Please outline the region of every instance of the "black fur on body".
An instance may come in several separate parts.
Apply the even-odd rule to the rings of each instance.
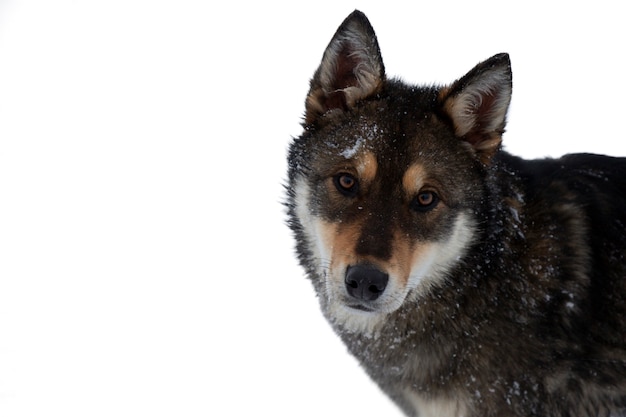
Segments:
[[[333,38],[311,83],[303,134],[290,145],[287,208],[299,259],[316,289],[324,315],[372,379],[410,416],[626,416],[626,159],[586,154],[567,155],[559,159],[525,160],[505,153],[500,146],[511,89],[509,56],[500,53],[476,67],[449,87],[421,87],[386,78],[375,35],[365,16],[357,10],[344,21]],[[352,297],[331,279],[349,270],[357,261],[388,273],[390,283],[372,292],[397,291],[403,298],[376,305],[379,294]],[[458,252],[457,257],[435,255],[435,266],[417,278],[409,271],[404,284],[401,262],[421,254],[421,247],[432,242]],[[411,195],[406,185],[407,171],[413,166],[424,179],[423,187]],[[319,242],[330,242],[328,251],[349,259],[338,273]],[[375,169],[353,160],[358,153],[374,159]],[[457,229],[472,236],[457,244]],[[395,255],[405,245],[408,256]],[[364,326],[351,321],[352,312]]]

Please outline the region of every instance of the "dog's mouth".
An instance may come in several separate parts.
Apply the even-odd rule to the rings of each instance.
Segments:
[[[362,304],[346,304],[346,305],[348,308],[364,312],[370,312],[368,313],[374,312],[377,310],[373,308]]]

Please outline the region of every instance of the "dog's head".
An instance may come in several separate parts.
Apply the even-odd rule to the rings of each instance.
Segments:
[[[511,92],[511,74],[508,56],[501,53],[478,65],[462,78],[446,87],[425,87],[411,86],[386,77],[376,37],[370,23],[362,13],[355,11],[342,24],[331,41],[313,78],[307,99],[303,134],[290,146],[288,198],[290,224],[296,235],[299,257],[314,282],[327,316],[340,325],[357,330],[369,329],[407,302],[418,302],[439,285],[445,284],[447,274],[458,264],[476,239],[485,190],[483,179],[492,158],[499,148]]]

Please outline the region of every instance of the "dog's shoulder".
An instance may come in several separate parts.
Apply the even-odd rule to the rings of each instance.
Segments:
[[[500,159],[506,164],[510,166],[531,184],[541,185],[556,181],[564,181],[569,184],[573,184],[577,182],[596,183],[601,191],[606,188],[601,185],[605,183],[610,183],[612,187],[626,187],[626,158],[586,153],[568,154],[558,158],[533,159],[527,160],[502,152]]]
[[[587,219],[592,222],[600,220],[597,215],[601,215],[615,219],[626,218],[626,158],[584,153],[576,154],[569,154],[557,159],[548,158],[527,160],[502,152],[498,157],[496,164],[499,169],[507,173],[507,179],[514,178],[522,187],[530,205],[535,201],[544,203],[552,207],[568,204],[577,209],[586,212]]]
[[[497,161],[500,178],[516,183],[524,201],[518,206],[521,233],[520,246],[516,247],[516,263],[526,266],[529,280],[537,279],[536,288],[542,282],[550,283],[541,296],[549,301],[542,311],[552,311],[554,317],[561,317],[560,325],[550,328],[553,333],[559,328],[570,334],[562,337],[572,337],[578,331],[580,340],[593,345],[592,339],[602,345],[626,345],[626,254],[626,158],[613,157],[593,154],[569,154],[560,158],[528,160],[502,153]],[[555,302],[561,296],[559,314],[554,308]]]

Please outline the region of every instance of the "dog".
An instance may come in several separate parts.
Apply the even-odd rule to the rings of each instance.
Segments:
[[[415,86],[386,76],[375,32],[364,14],[356,10],[344,20],[331,40],[309,85],[302,134],[290,143],[285,205],[299,260],[318,295],[322,313],[367,373],[407,416],[431,417],[540,416],[579,417],[626,416],[626,159],[589,154],[570,154],[558,159],[525,160],[503,151],[501,143],[513,86],[509,55],[502,53],[488,59],[448,86]]]

